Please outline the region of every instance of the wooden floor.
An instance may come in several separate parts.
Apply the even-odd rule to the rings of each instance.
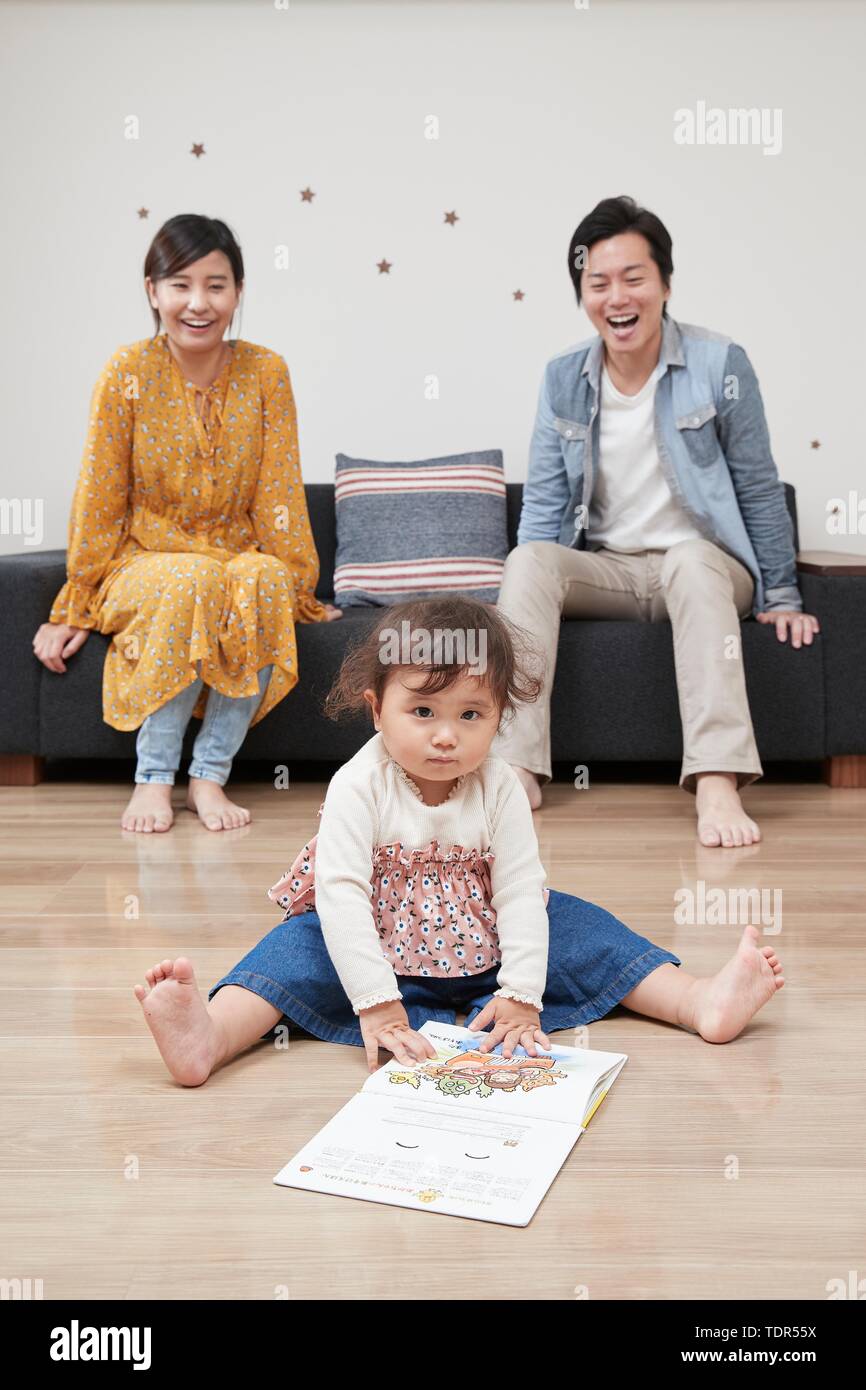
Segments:
[[[722,1047],[619,1009],[590,1028],[590,1046],[629,1053],[628,1064],[527,1229],[513,1229],[273,1186],[273,1174],[360,1087],[366,1076],[362,1050],[300,1039],[281,1052],[265,1042],[193,1091],[170,1081],[131,992],[147,966],[169,955],[190,954],[205,990],[279,919],[264,895],[315,828],[324,783],[295,783],[290,791],[242,782],[234,790],[254,811],[253,825],[232,833],[209,834],[185,811],[168,835],[137,836],[118,830],[124,783],[47,781],[34,788],[0,789],[0,961],[0,1092],[2,1096],[2,1277],[43,1280],[44,1297],[224,1299],[312,1299],[477,1297],[570,1300],[583,1288],[591,1299],[825,1299],[827,1281],[864,1268],[864,902],[866,898],[866,794],[809,783],[761,783],[745,795],[764,830],[764,845],[741,851],[701,851],[693,836],[691,797],[669,784],[553,785],[535,822],[550,886],[597,901],[682,958],[685,969],[703,974],[721,966],[740,935],[740,926],[675,925],[675,892],[682,887],[754,887],[782,890],[782,931],[766,938],[781,955],[788,984],[738,1040]]]

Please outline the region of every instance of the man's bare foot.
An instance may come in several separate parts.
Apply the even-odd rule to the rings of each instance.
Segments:
[[[701,843],[708,847],[733,847],[746,846],[760,841],[761,833],[757,825],[745,812],[737,788],[737,775],[731,772],[705,772],[696,775],[696,805],[698,824],[698,837]]]
[[[725,1043],[737,1037],[752,1017],[783,987],[785,982],[781,964],[773,946],[759,947],[759,933],[756,927],[747,924],[734,955],[715,976],[696,979],[684,1002],[680,1022],[708,1042]]]
[[[187,796],[187,805],[189,809],[195,811],[204,825],[210,830],[234,829],[248,824],[251,819],[250,811],[234,803],[226,796],[223,787],[212,781],[190,777]]]
[[[143,1014],[171,1075],[184,1086],[198,1086],[204,1082],[220,1059],[220,1042],[216,1027],[200,995],[191,962],[182,957],[174,961],[166,959],[145,973],[149,989],[139,984],[134,987],[134,992],[142,1007]]]
[[[157,783],[142,783],[136,785],[134,792],[121,817],[122,829],[147,833],[168,831],[173,823],[173,811],[171,803],[172,785]]]
[[[512,765],[513,769],[526,790],[530,805],[533,810],[538,809],[542,803],[541,785],[536,775],[530,771],[520,766]]]

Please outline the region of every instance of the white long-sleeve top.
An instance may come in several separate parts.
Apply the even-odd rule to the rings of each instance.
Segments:
[[[501,953],[495,994],[530,1003],[541,1010],[547,970],[548,928],[544,876],[528,797],[512,767],[504,759],[489,755],[474,772],[460,776],[447,801],[433,807],[424,802],[416,785],[390,755],[378,731],[331,779],[321,813],[315,856],[315,899],[324,939],[337,973],[356,1014],[380,1002],[400,998],[397,973],[382,952],[372,906],[371,862],[377,847],[401,843],[406,851],[425,849],[434,838],[442,845],[492,851],[490,902]]]

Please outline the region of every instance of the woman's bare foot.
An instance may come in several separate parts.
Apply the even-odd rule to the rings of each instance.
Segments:
[[[203,824],[210,830],[234,829],[248,824],[252,818],[249,810],[234,803],[227,797],[222,786],[212,781],[190,777],[187,796],[187,807],[197,813]]]
[[[200,995],[191,962],[182,957],[174,961],[166,959],[145,973],[148,986],[135,985],[134,992],[165,1063],[174,1079],[186,1086],[199,1086],[205,1081],[220,1060],[221,1045],[217,1029]]]
[[[696,979],[683,1003],[681,1025],[697,1033],[707,1042],[724,1043],[736,1038],[752,1017],[783,987],[785,982],[781,964],[773,946],[758,947],[759,931],[753,926],[747,924],[734,955],[715,976]]]
[[[536,775],[527,769],[516,765],[511,765],[525,789],[532,809],[538,809],[542,803],[541,785]]]
[[[169,831],[173,821],[173,811],[171,803],[172,785],[153,782],[137,784],[132,796],[121,817],[122,829],[146,833]]]
[[[698,837],[701,843],[708,847],[733,847],[746,846],[760,841],[761,833],[757,825],[744,811],[737,788],[737,777],[735,773],[725,772],[705,772],[696,775],[696,805],[698,824]]]

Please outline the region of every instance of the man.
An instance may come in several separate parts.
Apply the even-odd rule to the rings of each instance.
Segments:
[[[790,518],[771,450],[757,378],[744,349],[723,335],[673,321],[667,313],[673,267],[671,237],[659,219],[627,197],[604,199],[576,228],[569,250],[569,270],[577,296],[598,334],[549,361],[542,381],[516,547],[507,558],[499,599],[501,611],[541,641],[547,664],[545,690],[536,704],[524,706],[495,741],[493,751],[513,764],[535,809],[541,804],[541,785],[551,778],[549,710],[561,618],[671,620],[683,738],[682,786],[695,794],[699,840],[706,846],[745,846],[760,840],[760,830],[744,809],[738,792],[762,774],[751,723],[739,644],[739,620],[751,612],[795,647],[811,644],[818,620],[802,612]]]

